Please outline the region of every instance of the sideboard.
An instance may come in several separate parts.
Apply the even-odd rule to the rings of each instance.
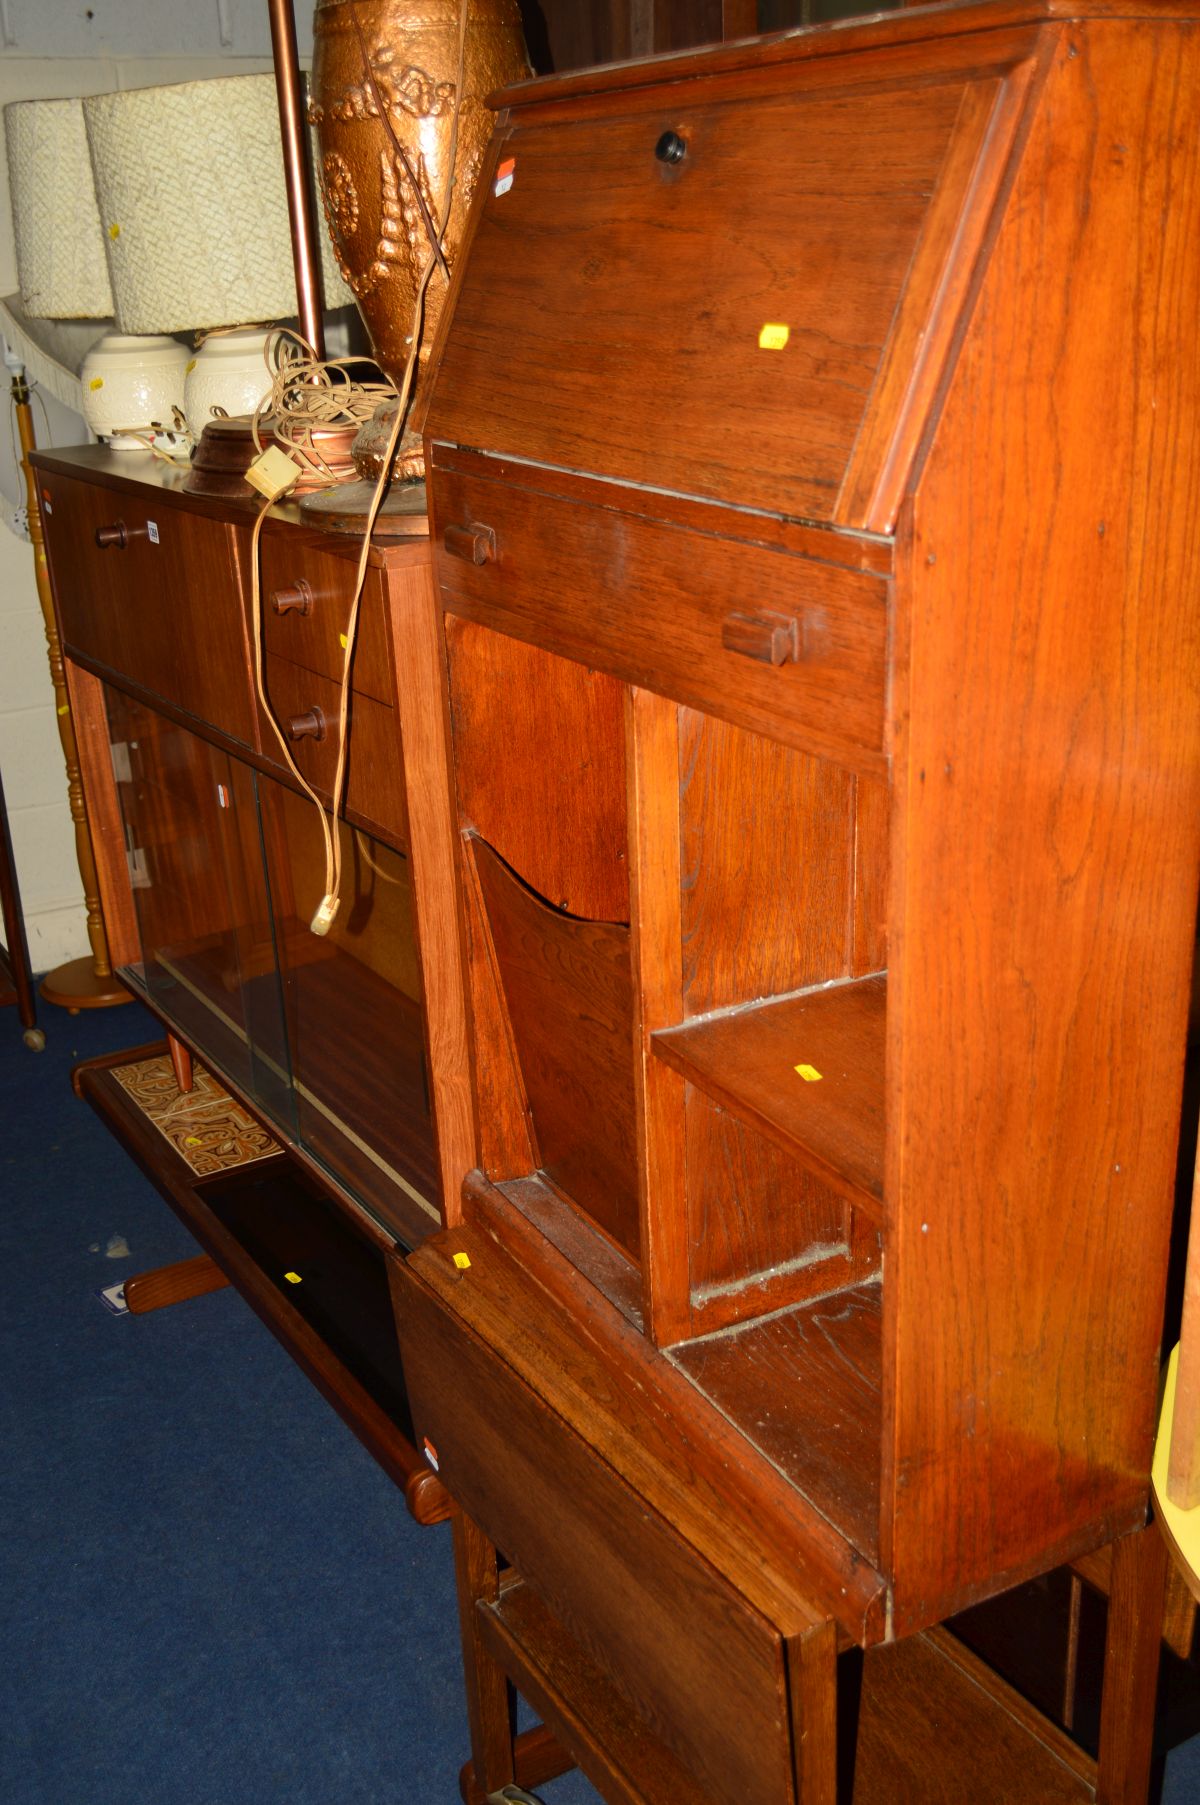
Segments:
[[[359,545],[352,539],[306,532],[293,505],[275,506],[263,526],[259,563],[261,660],[254,651],[252,532],[257,505],[188,495],[180,472],[143,454],[92,447],[35,456],[37,482],[114,965],[168,1030],[175,1069],[187,1084],[193,1053],[265,1129],[266,1159],[197,1175],[137,1105],[131,1065],[155,1088],[154,1049],[98,1062],[75,1080],[211,1252],[397,1478],[416,1487],[426,1511],[445,1509],[438,1485],[413,1452],[386,1283],[387,1252],[416,1245],[441,1224],[446,1165],[457,1174],[467,1122],[465,1048],[433,605],[426,532],[371,553],[353,655],[340,912],[325,938],[308,931],[326,876],[317,809],[292,777],[265,709],[282,725],[302,777],[327,802],[336,763],[339,697]]]

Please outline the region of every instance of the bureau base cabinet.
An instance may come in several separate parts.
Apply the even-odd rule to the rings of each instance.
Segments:
[[[926,1633],[963,1608],[1139,1529],[1145,1518],[1200,856],[1196,487],[1199,397],[1192,335],[1200,278],[1191,246],[1200,55],[1195,6],[985,0],[551,80],[506,91],[437,351],[425,425],[474,1077],[474,1147],[456,1177],[463,1215],[394,1276],[417,1431],[437,1449],[440,1477],[531,1600],[711,1801],[815,1799],[806,1676],[822,1623],[867,1650]],[[508,1484],[493,1468],[496,1416],[521,1423]],[[480,1597],[480,1637],[509,1646],[502,1598]]]

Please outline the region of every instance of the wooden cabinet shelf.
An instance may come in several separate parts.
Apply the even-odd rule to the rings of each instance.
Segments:
[[[724,1012],[652,1035],[652,1050],[680,1075],[757,1126],[834,1186],[881,1217],[883,1204],[884,1122],[884,1049],[887,984],[882,974]]]
[[[879,1557],[879,1456],[881,1432],[881,1284],[867,1283],[672,1349],[670,1359],[697,1387],[849,1541],[875,1563]]]

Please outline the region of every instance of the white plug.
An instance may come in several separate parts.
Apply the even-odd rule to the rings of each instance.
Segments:
[[[338,911],[340,899],[335,893],[326,893],[322,899],[309,924],[311,930],[315,935],[323,937],[328,933]]]

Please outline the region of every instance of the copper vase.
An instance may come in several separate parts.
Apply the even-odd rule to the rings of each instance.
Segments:
[[[460,0],[318,0],[314,21],[315,43],[310,110],[320,148],[319,186],[342,276],[353,292],[377,358],[388,377],[399,385],[411,348],[418,286],[431,249],[427,221],[439,230],[449,168],[457,73]],[[490,91],[530,73],[517,0],[469,0],[463,92],[459,114],[453,206],[443,244],[446,268],[451,268],[462,237],[493,119],[484,101]],[[439,265],[432,274],[424,304],[414,402],[416,408],[447,286],[447,272]],[[408,477],[423,475],[419,445],[404,445],[397,472]],[[364,476],[373,468],[369,431],[357,463]],[[375,454],[381,462],[387,433]]]

